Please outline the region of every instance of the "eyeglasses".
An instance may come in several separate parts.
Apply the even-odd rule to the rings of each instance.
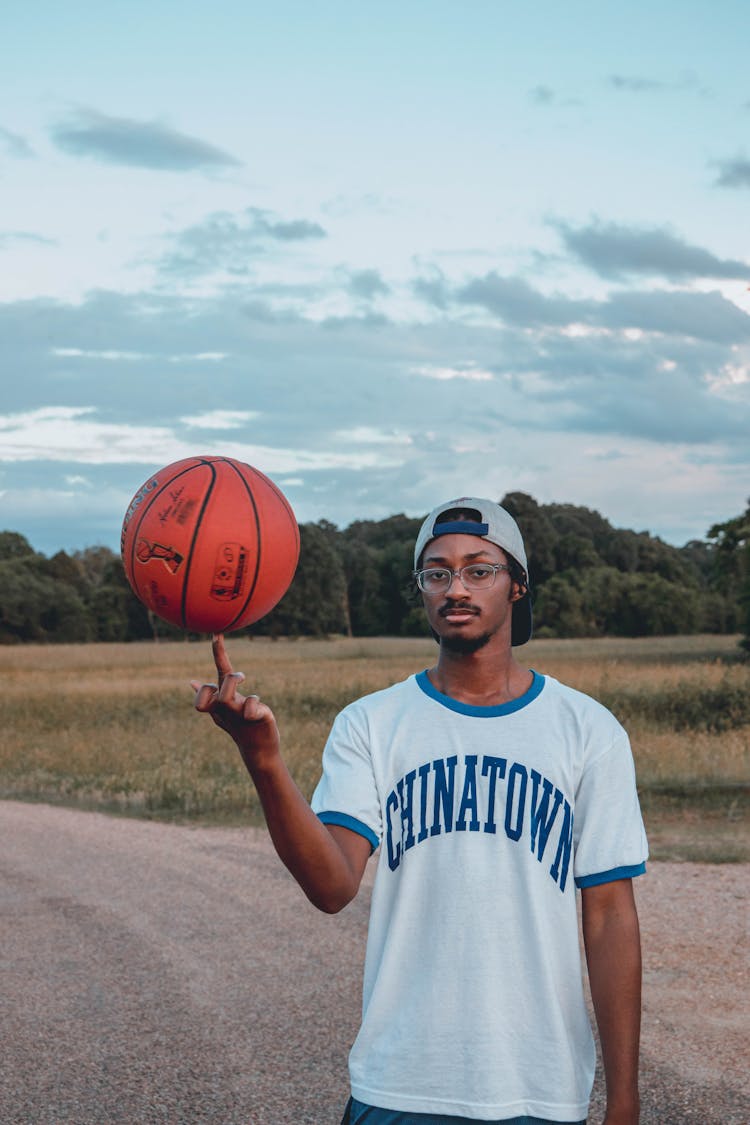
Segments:
[[[494,586],[497,571],[509,571],[509,566],[502,564],[476,563],[454,570],[447,568],[431,568],[415,571],[414,576],[421,591],[429,595],[437,595],[447,592],[450,588],[454,577],[458,577],[466,590],[486,589]]]

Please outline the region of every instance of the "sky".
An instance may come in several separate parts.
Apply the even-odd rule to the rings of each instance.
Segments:
[[[4,13],[0,54],[0,527],[20,532],[45,554],[103,544],[116,549],[128,500],[156,469],[185,456],[220,453],[253,464],[280,484],[300,521],[326,519],[339,526],[403,512],[416,517],[452,497],[525,491],[542,503],[572,503],[595,509],[617,526],[646,530],[679,546],[743,511],[750,491],[750,78],[745,1],[644,3],[403,0],[194,4],[31,0]]]

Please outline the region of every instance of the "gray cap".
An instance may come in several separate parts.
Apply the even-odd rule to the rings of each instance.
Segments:
[[[495,501],[473,497],[461,497],[442,504],[431,511],[421,526],[415,545],[414,566],[418,568],[422,554],[427,544],[437,537],[446,534],[472,534],[495,544],[513,558],[523,569],[525,575],[529,574],[525,549],[520,529],[512,516]],[[514,603],[512,621],[512,644],[516,646],[524,644],[530,639],[532,631],[532,613],[530,596],[528,592]],[[453,509],[471,509],[479,512],[480,520],[465,520],[435,523],[439,516]]]

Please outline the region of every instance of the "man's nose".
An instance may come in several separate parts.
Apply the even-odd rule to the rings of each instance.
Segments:
[[[468,592],[459,574],[453,573],[449,587],[446,593],[447,597],[463,599],[468,597]]]

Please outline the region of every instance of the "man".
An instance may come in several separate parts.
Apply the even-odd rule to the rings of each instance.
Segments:
[[[440,653],[434,668],[349,705],[336,719],[323,755],[323,775],[309,807],[283,765],[274,715],[257,697],[240,695],[220,637],[214,642],[219,685],[196,684],[196,706],[232,735],[258,790],[277,852],[313,903],[324,911],[337,912],[356,895],[369,854],[380,844],[365,962],[362,1026],[350,1056],[352,1096],[346,1119],[357,1125],[435,1125],[448,1122],[583,1123],[594,1071],[594,1051],[581,982],[575,890],[581,888],[584,943],[606,1075],[607,1109],[603,1125],[635,1125],[639,1119],[637,1068],[640,1013],[640,944],[631,878],[644,871],[647,852],[627,735],[611,714],[595,701],[519,664],[511,650],[532,635],[526,554],[520,531],[511,516],[492,500],[462,498],[437,507],[423,523],[415,547],[415,575]]]

